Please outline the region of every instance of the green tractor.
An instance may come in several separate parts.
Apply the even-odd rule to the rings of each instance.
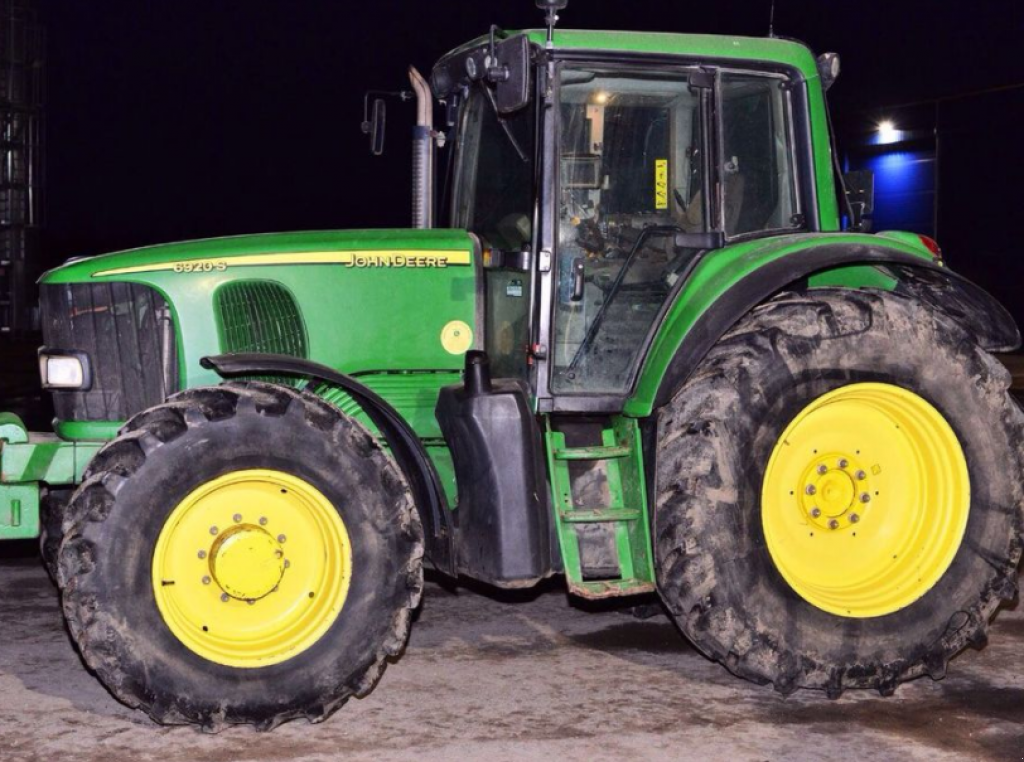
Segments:
[[[56,406],[55,434],[28,433],[16,416],[1,415],[0,538],[39,538],[58,585],[69,630],[85,662],[117,698],[162,723],[275,725],[294,718],[323,721],[350,697],[365,695],[404,646],[423,586],[423,568],[514,590],[564,575],[570,595],[591,599],[654,593],[695,648],[739,676],[779,690],[873,688],[885,694],[918,675],[941,679],[952,656],[983,641],[996,608],[1015,595],[1024,528],[1024,416],[1009,393],[1009,376],[992,353],[1016,349],[1021,338],[1010,316],[989,295],[945,266],[935,242],[907,232],[862,232],[871,189],[847,194],[835,166],[825,99],[839,60],[785,39],[555,30],[564,0],[539,0],[549,16],[546,30],[484,35],[441,58],[428,81],[414,71],[414,229],[333,231],[234,237],[157,246],[72,262],[43,276],[41,376]],[[444,137],[432,122],[437,102],[448,119],[446,227],[435,227],[435,156]],[[384,102],[370,99],[365,127],[378,151],[383,145]]]

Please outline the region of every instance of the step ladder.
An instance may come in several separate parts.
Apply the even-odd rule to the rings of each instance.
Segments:
[[[655,592],[655,580],[652,557],[643,456],[637,420],[616,416],[601,431],[602,445],[567,447],[564,433],[555,430],[549,417],[546,430],[548,463],[555,507],[555,518],[569,590],[572,594],[591,599]],[[617,571],[604,570],[597,576],[584,569],[580,543],[581,533],[587,525],[600,525],[613,535],[617,559]],[[573,493],[573,476],[569,464],[581,461],[598,461],[602,463],[611,500],[609,505],[576,505]]]

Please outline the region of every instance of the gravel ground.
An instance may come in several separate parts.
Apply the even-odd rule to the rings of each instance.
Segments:
[[[901,687],[892,699],[858,691],[833,702],[806,690],[787,698],[737,679],[693,650],[663,615],[640,621],[617,609],[585,610],[568,599],[558,584],[517,596],[430,583],[406,653],[368,697],[352,701],[323,725],[293,722],[265,735],[243,727],[208,736],[188,727],[164,728],[116,702],[82,666],[64,630],[56,592],[36,558],[24,546],[0,559],[0,761],[49,760],[128,762],[348,760],[499,760],[695,759],[736,761],[849,759],[894,760],[1024,760],[1024,606],[1002,611],[985,649],[958,657],[944,681],[919,680]]]

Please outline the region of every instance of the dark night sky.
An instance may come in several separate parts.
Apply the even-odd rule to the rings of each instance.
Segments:
[[[497,23],[507,28],[539,26],[541,15],[529,0],[411,2],[407,0],[378,0],[363,4],[323,0],[101,0],[40,0],[48,33],[47,254],[49,260],[181,238],[288,229],[405,226],[409,215],[408,135],[413,110],[394,104],[389,111],[389,151],[383,158],[371,158],[359,127],[364,89],[405,87],[405,67],[412,62],[426,73],[441,54]],[[868,0],[842,3],[822,0],[776,0],[776,34],[806,40],[816,52],[838,50],[845,70],[832,95],[840,120],[862,108],[931,98],[1024,81],[1021,41],[1024,30],[1024,4],[1018,0],[978,0],[973,3],[938,0]],[[719,0],[713,3],[573,0],[562,18],[565,28],[629,29],[762,35],[767,32],[770,0]]]

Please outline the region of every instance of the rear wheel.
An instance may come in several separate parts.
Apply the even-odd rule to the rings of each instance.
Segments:
[[[983,643],[989,620],[1001,601],[1013,597],[1024,529],[1021,482],[1024,416],[1008,393],[1009,374],[954,323],[918,303],[895,295],[861,292],[812,291],[803,296],[787,294],[760,307],[723,338],[659,417],[656,535],[660,593],[679,625],[701,650],[741,676],[788,692],[798,687],[820,688],[837,697],[844,688],[873,687],[887,694],[900,682],[926,673],[941,678],[949,659],[969,644]]]
[[[403,478],[366,430],[318,397],[279,386],[253,383],[187,391],[129,421],[121,435],[98,453],[69,505],[68,531],[60,552],[60,581],[69,628],[85,660],[117,698],[164,723],[197,723],[210,730],[229,724],[251,723],[264,730],[296,717],[322,721],[350,697],[370,691],[388,659],[401,651],[422,589],[422,532]]]

